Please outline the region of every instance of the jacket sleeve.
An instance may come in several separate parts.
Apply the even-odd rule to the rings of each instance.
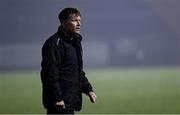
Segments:
[[[89,92],[94,90],[92,88],[92,87],[85,75],[85,73],[82,69],[81,74],[81,82],[82,92],[88,95]]]
[[[41,63],[42,69],[42,73],[41,77],[43,86],[48,91],[48,95],[53,98],[53,101],[58,102],[56,101],[61,101],[62,99],[62,91],[60,86],[59,81],[60,74],[58,66],[58,60],[60,59],[57,59],[57,49],[53,43],[46,43],[42,49],[42,65]],[[60,58],[59,56],[58,58]]]

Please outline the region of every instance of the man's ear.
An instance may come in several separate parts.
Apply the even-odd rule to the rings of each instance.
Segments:
[[[62,27],[63,26],[65,25],[65,21],[63,19],[61,22]]]

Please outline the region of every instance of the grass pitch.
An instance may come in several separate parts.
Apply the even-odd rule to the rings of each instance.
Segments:
[[[141,114],[139,113],[148,114],[171,114],[180,113],[180,72],[178,67],[167,68],[116,68],[106,69],[86,70],[86,73],[89,80],[94,87],[94,89],[98,97],[96,103],[92,104],[89,100],[90,99],[83,94],[83,106],[82,111],[76,113],[82,113],[111,114],[116,113],[121,114]],[[39,72],[35,71],[26,71],[22,72],[0,72],[0,113],[7,113],[11,114],[14,113],[18,114],[23,113],[36,113],[34,114],[42,113],[46,113],[46,112],[42,105],[41,98],[41,82]]]

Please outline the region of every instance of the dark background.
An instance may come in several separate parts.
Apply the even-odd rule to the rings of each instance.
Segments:
[[[176,66],[180,64],[180,0],[0,0],[0,71],[8,70],[31,69],[35,70],[40,69],[41,57],[41,48],[45,40],[55,32],[56,32],[59,25],[59,22],[57,16],[62,9],[66,7],[77,7],[82,12],[82,26],[81,33],[84,37],[83,42],[85,67],[112,67],[116,66],[120,67],[154,66]]]

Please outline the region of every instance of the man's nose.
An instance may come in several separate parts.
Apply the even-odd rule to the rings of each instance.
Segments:
[[[81,24],[80,20],[79,22],[78,20],[77,25],[80,26]]]

